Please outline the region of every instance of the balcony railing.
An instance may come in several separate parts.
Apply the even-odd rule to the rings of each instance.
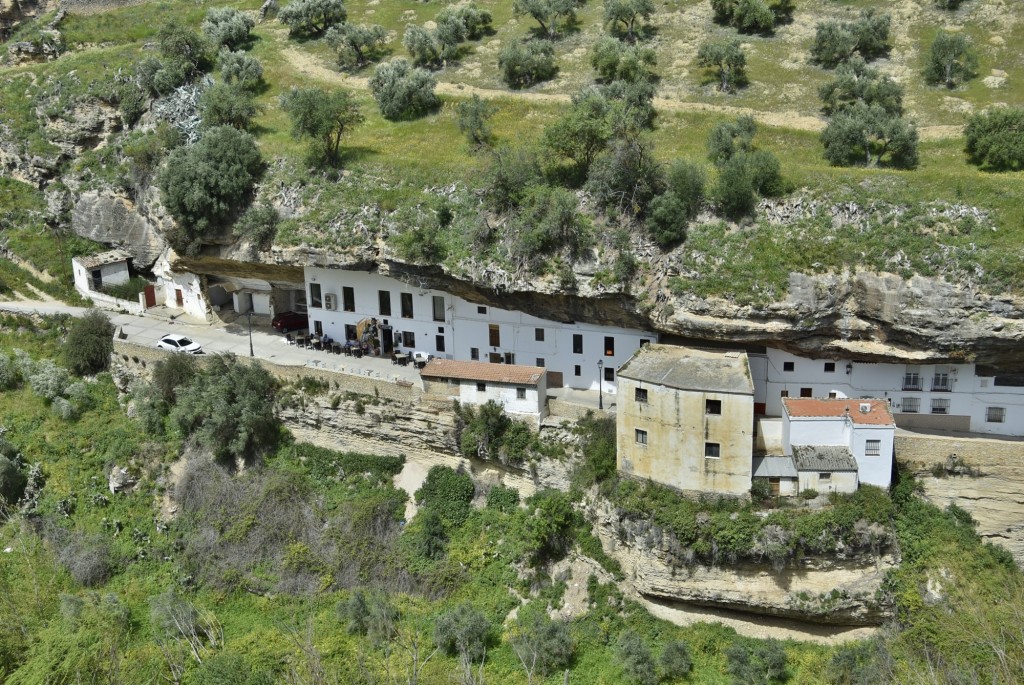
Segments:
[[[904,377],[902,387],[903,391],[922,391],[922,384],[919,377]]]
[[[943,379],[937,378],[932,380],[931,389],[934,392],[949,392],[952,390],[950,381],[947,379]]]

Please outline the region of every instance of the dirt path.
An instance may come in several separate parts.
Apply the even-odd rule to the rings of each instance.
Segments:
[[[735,116],[748,115],[766,126],[793,129],[812,132],[821,132],[827,123],[824,118],[792,111],[768,112],[741,107],[655,98],[654,105],[659,110],[677,112],[707,112]],[[352,76],[335,71],[314,56],[291,47],[284,47],[280,53],[297,72],[313,79],[361,90],[369,90],[368,78]],[[442,95],[455,96],[477,95],[483,99],[514,99],[542,103],[570,103],[570,95],[496,90],[446,82],[438,82],[436,91]],[[928,126],[918,128],[921,139],[930,141],[961,137],[963,126]]]

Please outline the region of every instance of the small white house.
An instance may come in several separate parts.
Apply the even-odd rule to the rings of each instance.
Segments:
[[[133,257],[123,250],[115,249],[95,255],[76,257],[72,259],[74,279],[76,290],[87,298],[90,292],[102,292],[105,287],[122,283],[128,282],[130,278],[128,261]]]
[[[849,454],[855,465],[859,481],[887,489],[890,485],[894,453],[895,424],[887,400],[840,398],[783,398],[783,454],[796,457],[799,447],[837,447]],[[835,450],[825,450],[830,456],[836,456]],[[803,473],[801,472],[801,488],[805,487]],[[820,491],[829,489],[807,485]],[[808,470],[814,466],[808,461]],[[797,471],[802,470],[797,462]]]
[[[830,492],[843,493],[853,493],[859,488],[858,466],[853,457],[845,446],[826,445],[799,445],[793,447],[792,458],[798,477],[800,491],[812,490],[822,493]]]
[[[463,404],[481,405],[493,401],[502,406],[507,414],[520,418],[529,419],[537,426],[546,414],[546,378],[545,369],[540,367],[469,361],[461,361],[433,358],[421,369],[421,378],[425,392],[456,399]]]
[[[769,487],[769,493],[773,496],[793,496],[798,494],[798,472],[791,457],[781,456],[759,456],[752,459],[752,479],[765,479]]]

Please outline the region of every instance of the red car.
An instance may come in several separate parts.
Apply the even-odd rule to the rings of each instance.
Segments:
[[[272,319],[272,327],[276,330],[285,333],[296,330],[308,330],[309,326],[307,314],[288,311],[278,314]]]

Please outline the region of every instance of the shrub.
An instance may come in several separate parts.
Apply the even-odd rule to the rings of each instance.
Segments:
[[[640,635],[631,630],[627,630],[620,635],[617,646],[617,654],[626,680],[637,685],[655,685],[658,681],[655,669],[655,663],[649,647]]]
[[[169,405],[175,404],[177,390],[191,384],[200,371],[198,363],[194,355],[176,354],[167,357],[159,361],[153,366],[152,381],[160,397]]]
[[[572,105],[559,119],[544,128],[543,140],[546,150],[553,155],[571,162],[573,166],[571,172],[574,179],[584,179],[597,155],[605,148],[612,135],[612,106],[600,91],[594,88],[587,88],[573,96]]]
[[[483,659],[490,637],[491,625],[483,613],[467,604],[461,604],[452,610],[439,616],[436,620],[434,631],[434,642],[443,651],[451,655],[457,655],[463,663],[472,663]]]
[[[712,41],[703,43],[700,47],[697,54],[697,65],[704,67],[717,69],[719,81],[719,90],[723,92],[731,92],[746,83],[745,56],[738,41]]]
[[[494,105],[482,99],[474,93],[470,100],[461,102],[456,106],[458,128],[467,138],[469,143],[478,148],[489,144],[492,134],[487,122],[493,116],[497,109]]]
[[[74,320],[69,330],[64,352],[65,359],[71,371],[78,375],[96,374],[109,368],[110,357],[113,352],[113,339],[115,328],[105,313],[92,308],[82,317]]]
[[[281,108],[289,114],[292,125],[291,130],[292,136],[298,139],[308,138],[313,141],[312,159],[334,163],[338,160],[341,139],[350,129],[364,120],[358,104],[348,91],[341,89],[326,91],[314,86],[314,88],[293,88],[280,97]]]
[[[647,227],[655,241],[664,248],[685,240],[688,225],[696,216],[704,202],[706,179],[704,172],[700,167],[678,159],[670,168],[667,176],[666,191],[652,200],[647,222]]]
[[[50,408],[52,413],[65,421],[70,420],[75,417],[75,409],[68,400],[62,397],[56,397],[51,401]]]
[[[613,32],[623,32],[627,40],[631,42],[635,40],[639,29],[637,25],[641,20],[649,20],[655,10],[654,0],[606,0],[605,5],[604,18],[605,24],[609,26]]]
[[[574,644],[567,624],[563,621],[550,619],[545,611],[533,610],[528,606],[522,608],[511,630],[511,645],[527,673],[528,682],[534,682],[533,677],[535,673],[544,677],[569,666],[573,657]]]
[[[262,160],[252,137],[230,126],[218,126],[207,131],[197,143],[172,151],[165,167],[158,178],[164,204],[178,223],[170,239],[176,250],[189,254],[196,254],[205,234],[221,226],[245,203],[262,168]]]
[[[518,507],[520,500],[519,492],[515,488],[499,485],[495,485],[489,490],[487,498],[487,508],[496,510],[505,513],[515,511]]]
[[[528,87],[553,77],[557,70],[554,61],[554,49],[548,42],[536,40],[517,40],[506,43],[499,52],[498,63],[503,79],[508,86],[516,89]]]
[[[125,125],[128,129],[135,125],[147,109],[148,94],[136,82],[129,82],[120,86],[117,92],[118,110]]]
[[[20,467],[20,461],[16,454],[8,455],[0,452],[0,504],[12,508],[21,498],[27,483],[27,479]]]
[[[948,88],[953,88],[976,75],[977,59],[970,41],[965,35],[958,33],[950,33],[940,30],[930,48],[924,72],[925,81],[932,84],[943,84]]]
[[[588,175],[586,187],[593,197],[596,204],[606,210],[614,207],[619,211],[638,216],[645,215],[652,198],[664,191],[664,172],[654,158],[651,143],[641,138],[620,138],[613,141],[605,152],[596,159]]]
[[[219,83],[205,89],[200,97],[199,106],[203,127],[210,128],[221,126],[230,126],[240,130],[248,129],[252,119],[260,113],[261,109],[250,92],[235,84]]]
[[[378,644],[389,640],[395,633],[400,616],[398,611],[390,602],[387,596],[379,593],[370,593],[362,589],[355,589],[347,600],[338,604],[338,616],[346,625],[349,633],[368,636],[373,643]]]
[[[419,116],[435,109],[440,103],[434,92],[436,81],[426,70],[412,67],[406,59],[396,59],[389,62],[379,65],[370,81],[370,87],[382,115],[387,119],[395,121]]]
[[[263,80],[263,66],[259,60],[241,51],[235,52],[225,48],[220,51],[218,58],[221,66],[221,76],[225,84],[233,84],[248,90],[258,89]]]
[[[477,40],[492,31],[492,13],[486,9],[482,10],[474,4],[450,6],[441,10],[437,16],[436,21],[439,33],[444,32],[462,36],[459,40]],[[450,26],[453,28],[441,29],[446,26]]]
[[[387,41],[387,31],[380,25],[358,25],[346,23],[330,28],[325,37],[327,43],[337,54],[339,67],[348,68],[358,68],[377,58]]]
[[[184,72],[184,80],[189,80],[204,70],[208,59],[207,51],[209,47],[204,38],[177,20],[171,20],[160,27],[157,34],[161,54],[164,59],[163,69]]]
[[[730,158],[720,166],[713,196],[723,214],[727,217],[735,220],[753,214],[757,200],[755,193],[753,173],[742,154]]]
[[[193,685],[272,685],[274,679],[270,672],[254,667],[240,654],[224,652],[218,652],[204,659],[200,665],[191,672],[190,681]]]
[[[564,248],[572,260],[578,259],[584,249],[590,246],[592,240],[588,220],[578,209],[578,201],[574,193],[564,189],[539,185],[531,187],[522,201],[519,214],[516,218],[515,227],[517,239],[514,249],[527,259],[548,258],[554,253]],[[497,450],[491,449],[486,450],[492,457],[497,456],[504,463],[521,463],[523,454],[508,454],[503,448],[506,442],[502,439]],[[472,442],[468,446],[473,449],[487,449],[485,444]],[[463,431],[463,448],[466,449],[470,433]],[[494,404],[497,412],[502,412],[501,406],[488,401],[488,405]],[[508,429],[516,422],[509,422]]]
[[[236,48],[248,42],[250,35],[250,31],[255,27],[255,21],[248,15],[236,9],[227,7],[209,9],[201,26],[201,30],[209,42],[216,48],[223,46],[230,48]]]
[[[0,352],[0,391],[8,390],[16,386],[20,381],[20,376],[17,365],[7,355]]]
[[[935,0],[935,3],[939,8],[947,10],[957,10],[964,0]]]
[[[756,132],[756,124],[751,116],[742,116],[731,122],[723,122],[715,126],[708,138],[708,157],[715,165],[722,165],[737,153],[742,152],[748,152],[753,149],[753,138]]]
[[[247,239],[258,249],[265,250],[271,246],[276,235],[277,226],[280,220],[279,212],[269,203],[260,202],[249,206],[238,220],[233,229],[233,234],[237,237]]]
[[[733,26],[742,32],[751,33],[767,32],[772,29],[776,21],[776,15],[764,0],[711,0],[711,5],[714,13],[715,21]]]
[[[70,383],[69,375],[66,369],[57,365],[49,360],[43,360],[31,364],[31,369],[27,374],[23,367],[22,372],[33,392],[49,402],[63,395]]]
[[[913,169],[918,164],[918,134],[915,126],[900,117],[892,116],[879,105],[869,105],[862,103],[856,103],[832,117],[822,136],[826,160],[837,166],[861,165],[872,166],[884,164],[899,168]]]
[[[423,484],[415,493],[416,502],[437,512],[446,526],[457,528],[464,524],[469,515],[475,490],[472,479],[468,474],[459,473],[450,468],[442,466],[432,466]]]
[[[597,73],[598,80],[608,83],[615,81],[624,81],[630,83],[641,81],[654,82],[658,78],[652,69],[657,65],[656,54],[653,49],[646,47],[625,45],[613,38],[605,36],[596,41],[591,53],[591,64]]]
[[[806,500],[811,500],[817,498],[819,494],[815,489],[808,488],[801,491],[800,494],[801,497]]]
[[[726,651],[729,673],[737,685],[771,685],[785,680],[787,656],[779,640],[769,639],[753,643],[742,640],[735,641]]]
[[[823,109],[826,114],[833,115],[859,102],[869,105],[879,105],[888,113],[894,116],[902,115],[903,88],[886,75],[881,74],[878,70],[869,68],[861,57],[855,56],[838,67],[835,79],[819,88],[819,96],[823,103]]]
[[[533,514],[530,520],[527,537],[530,561],[532,565],[538,567],[550,562],[557,561],[564,557],[574,540],[579,522],[578,515],[574,509],[568,494],[548,489],[538,492],[526,501],[527,507]]]
[[[991,109],[971,116],[965,129],[966,149],[973,162],[993,171],[1018,171],[1024,169],[1024,108]],[[0,373],[0,387],[3,387],[1,371]]]
[[[62,531],[55,536],[58,560],[78,583],[87,587],[96,586],[106,581],[111,572],[109,543],[99,535],[72,534],[68,531]]]
[[[665,644],[662,650],[659,665],[662,679],[681,680],[691,672],[693,665],[691,651],[686,641],[674,640]]]
[[[494,151],[489,167],[485,174],[485,186],[488,203],[497,211],[507,211],[516,209],[522,204],[530,189],[542,181],[542,175],[539,161],[534,150],[523,147],[511,148],[503,147]]]
[[[289,27],[289,33],[293,36],[306,37],[321,36],[331,27],[344,22],[347,17],[347,12],[341,0],[294,0],[278,11],[278,19]]]
[[[443,54],[447,54],[452,46],[442,44],[435,34],[421,26],[411,24],[406,27],[402,42],[413,59],[413,63],[417,66],[439,66],[444,59]]]

